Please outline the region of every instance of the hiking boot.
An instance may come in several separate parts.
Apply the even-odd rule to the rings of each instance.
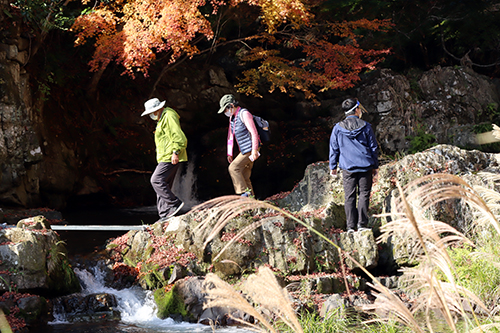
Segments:
[[[358,230],[359,232],[367,230],[371,230],[371,228],[363,227],[362,227],[358,228]]]

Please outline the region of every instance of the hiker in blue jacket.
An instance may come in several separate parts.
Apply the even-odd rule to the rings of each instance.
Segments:
[[[342,104],[342,109],[347,117],[344,120],[336,124],[333,129],[330,140],[329,166],[331,171],[330,173],[333,177],[337,175],[337,167],[342,168],[343,183],[345,198],[345,208],[347,227],[348,232],[353,232],[357,229],[359,231],[368,230],[368,210],[371,190],[373,180],[378,176],[378,145],[371,124],[361,119],[364,108],[356,99],[347,99]],[[357,208],[356,205],[356,197],[359,196]]]

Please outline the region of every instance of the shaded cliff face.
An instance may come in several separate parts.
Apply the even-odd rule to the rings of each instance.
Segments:
[[[0,22],[2,29],[0,44],[0,201],[10,204],[26,206],[38,203],[39,183],[37,165],[42,159],[42,150],[33,126],[34,115],[29,80],[29,76],[24,67],[29,59],[27,50],[29,41],[21,37],[21,25],[6,20],[0,16]]]

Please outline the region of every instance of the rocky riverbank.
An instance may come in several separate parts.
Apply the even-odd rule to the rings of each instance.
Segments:
[[[235,197],[217,198],[187,213],[163,223],[158,222],[143,231],[131,231],[109,242],[105,251],[96,258],[106,273],[108,285],[119,289],[136,284],[155,292],[155,300],[159,307],[158,317],[172,317],[189,321],[206,323],[215,322],[231,324],[229,314],[245,318],[240,312],[219,308],[203,308],[207,300],[207,291],[204,282],[206,274],[213,273],[231,283],[238,284],[263,267],[271,268],[281,286],[289,290],[298,309],[306,307],[323,315],[336,307],[350,307],[361,310],[362,306],[375,302],[368,283],[374,283],[362,270],[368,271],[383,285],[392,290],[399,290],[398,269],[414,265],[403,239],[378,240],[380,229],[388,221],[398,182],[403,186],[423,176],[438,173],[458,175],[469,184],[498,190],[496,183],[489,176],[499,174],[499,155],[459,149],[453,146],[441,145],[413,155],[409,155],[380,167],[379,180],[374,184],[371,202],[370,230],[349,234],[345,232],[342,179],[329,176],[327,162],[311,164],[305,171],[304,179],[290,192],[279,194],[263,202]],[[45,296],[50,304],[55,295],[68,294],[77,289],[71,267],[65,257],[61,239],[51,230],[47,218],[26,218],[13,227],[7,227],[1,230],[3,240],[0,248],[2,275],[0,286],[4,292],[16,291]],[[462,209],[457,202],[435,208],[434,216],[442,217],[460,231],[466,232],[474,218],[472,211]],[[113,308],[112,297],[100,295],[99,299],[107,300],[108,310]],[[114,313],[106,318],[118,319]],[[340,249],[349,256],[342,255]]]

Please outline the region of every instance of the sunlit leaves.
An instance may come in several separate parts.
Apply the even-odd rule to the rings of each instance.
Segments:
[[[308,23],[312,16],[308,11],[303,1],[295,0],[233,0],[231,4],[236,5],[242,3],[247,3],[254,6],[260,7],[262,12],[262,17],[268,31],[272,33],[276,31],[277,27],[287,22],[291,23],[295,28],[299,28],[302,25]]]
[[[250,95],[261,96],[256,88],[264,82],[269,84],[269,92],[273,92],[277,89],[292,94],[296,91],[300,91],[308,98],[315,98],[315,90],[320,92],[332,89],[349,89],[359,80],[359,74],[364,70],[373,70],[378,63],[384,59],[383,55],[389,53],[389,50],[365,50],[359,46],[358,39],[362,36],[360,29],[371,30],[375,31],[385,29],[390,26],[390,22],[377,20],[371,21],[363,19],[356,21],[339,23],[335,22],[327,25],[326,36],[309,32],[304,34],[277,33],[267,39],[268,43],[282,46],[286,49],[293,48],[299,50],[304,56],[298,59],[287,59],[276,50],[265,50],[260,47],[256,47],[246,54],[242,60],[248,63],[259,62],[258,68],[253,68],[244,72],[244,76],[238,85],[239,91]]]
[[[209,39],[214,36],[209,22],[200,12],[199,7],[205,6],[206,0],[194,0],[190,1],[178,0],[161,1],[149,0],[138,0],[125,2],[116,2],[111,5],[102,4],[94,10],[79,17],[72,28],[77,34],[77,45],[87,41],[91,38],[96,38],[94,57],[90,63],[92,71],[107,66],[109,62],[114,60],[123,65],[128,73],[133,75],[134,71],[141,71],[146,74],[152,61],[156,59],[156,54],[163,51],[170,51],[170,61],[175,61],[183,54],[191,56],[199,51],[191,42],[198,33]]]
[[[222,0],[171,0],[167,1],[149,0],[122,1],[101,2],[97,7],[79,17],[72,28],[77,34],[76,45],[80,45],[90,39],[95,39],[95,53],[90,63],[91,70],[95,71],[108,65],[110,61],[115,61],[124,66],[127,73],[134,75],[135,71],[140,71],[147,75],[150,64],[156,59],[156,55],[161,52],[169,52],[170,61],[174,62],[184,55],[191,57],[199,52],[196,43],[200,35],[207,39],[212,39],[214,35],[211,24],[208,20],[209,15],[203,15],[202,10],[206,12],[208,8],[212,8],[211,12],[214,16],[222,6],[237,6],[244,3],[261,8],[263,22],[269,31],[274,31],[277,27],[285,22],[290,22],[297,27],[307,22],[310,16],[301,0],[234,0],[229,2]]]
[[[160,53],[166,54],[171,64],[183,56],[192,57],[200,52],[197,45],[200,40],[214,39],[214,30],[218,31],[217,20],[208,21],[221,11],[230,9],[236,12],[244,7],[258,9],[259,17],[257,21],[262,23],[260,31],[254,30],[242,38],[252,45],[239,59],[250,68],[245,72],[238,86],[240,92],[259,96],[258,87],[264,82],[268,83],[268,89],[271,93],[277,90],[286,93],[301,91],[309,98],[314,98],[315,93],[332,89],[346,89],[352,87],[359,79],[359,74],[364,70],[372,70],[389,50],[365,50],[358,42],[367,31],[380,31],[390,26],[389,21],[364,19],[348,22],[316,21],[308,6],[321,4],[322,0],[194,0],[190,1],[180,0],[159,1],[155,0],[123,0],[104,2],[78,18],[73,27],[77,34],[76,45],[95,39],[95,52],[90,64],[93,71],[104,68],[113,60],[125,67],[125,72],[133,76],[138,71],[147,75],[149,67]],[[221,42],[226,36],[218,36],[214,45]],[[285,49],[288,56],[282,55]]]

